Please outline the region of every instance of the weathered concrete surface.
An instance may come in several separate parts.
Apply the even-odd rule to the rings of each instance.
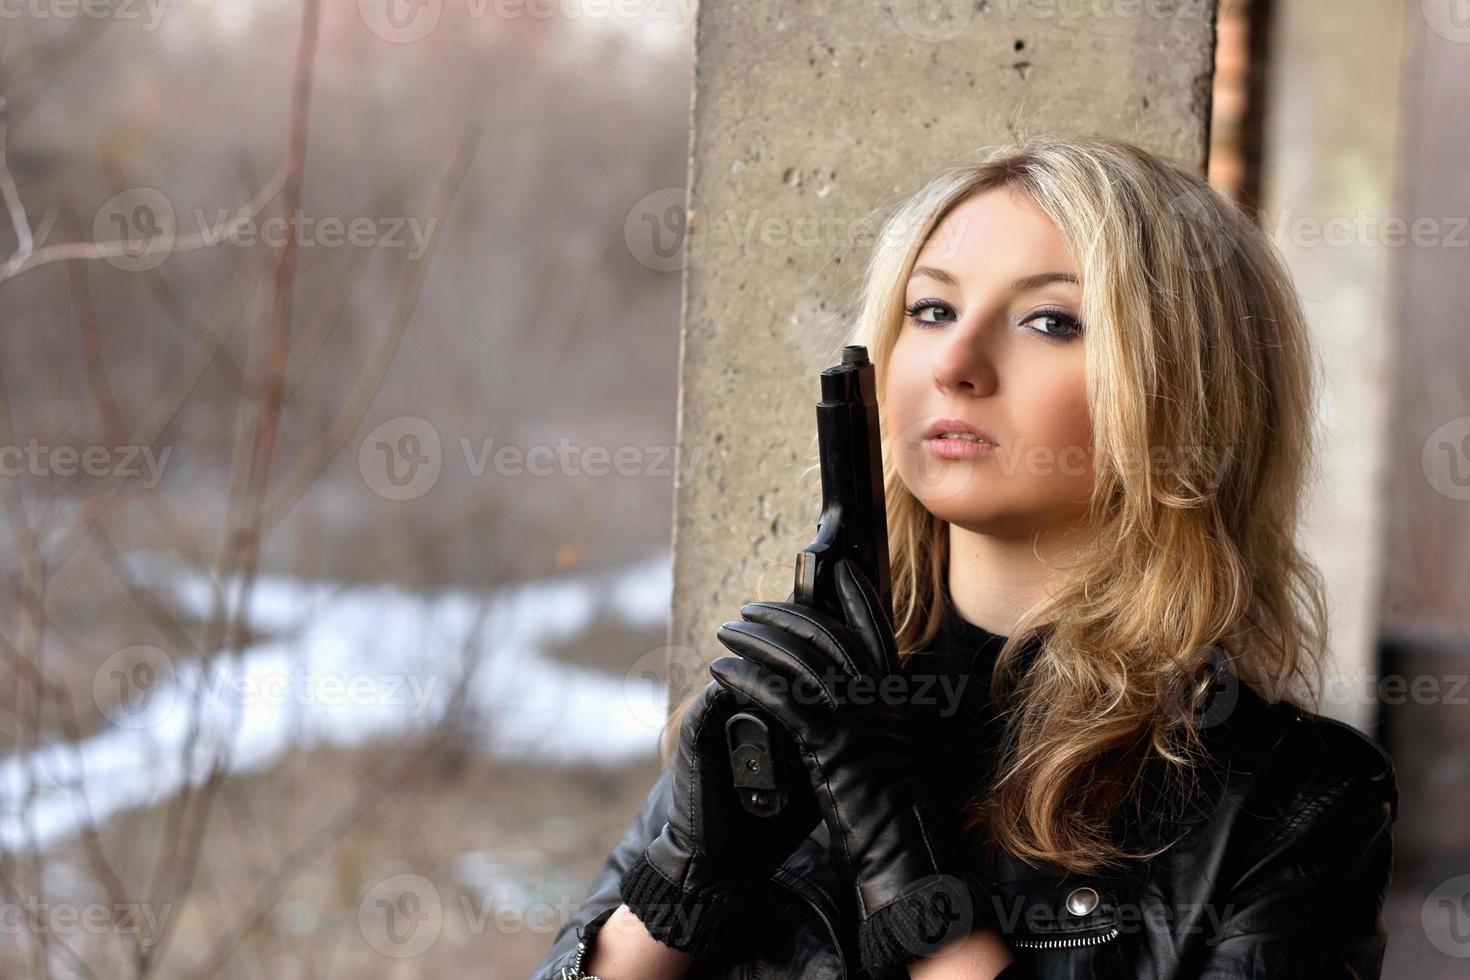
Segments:
[[[852,302],[878,221],[874,209],[890,206],[941,167],[973,158],[982,148],[1035,132],[1114,134],[1204,169],[1216,14],[1214,0],[981,0],[793,3],[788,0],[700,3],[697,23],[689,202],[691,229],[686,242],[674,529],[674,577],[669,674],[673,701],[710,679],[703,665],[726,652],[713,634],[750,599],[787,596],[795,554],[814,534],[819,498],[814,452],[817,374],[837,359],[839,316]]]

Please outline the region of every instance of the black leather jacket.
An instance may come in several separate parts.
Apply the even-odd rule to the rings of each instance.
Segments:
[[[1397,818],[1397,784],[1391,760],[1378,745],[1351,726],[1281,702],[1268,702],[1226,669],[1210,697],[1220,720],[1202,731],[1217,763],[1164,854],[1109,875],[1064,876],[1003,856],[992,878],[992,902],[1019,965],[1037,978],[1310,978],[1314,980],[1379,977],[1386,939],[1381,910],[1392,867],[1392,822]],[[855,946],[855,895],[827,854],[828,834],[821,823],[769,878],[766,927],[751,936],[747,958],[738,964],[695,962],[689,977],[833,980],[864,977]],[[579,939],[595,942],[595,932],[620,903],[618,880],[664,823],[673,778],[665,768],[594,880],[581,907],[561,928],[531,980],[552,980],[579,960]]]

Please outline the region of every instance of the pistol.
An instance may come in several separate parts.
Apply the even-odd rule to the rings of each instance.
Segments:
[[[843,346],[840,362],[820,373],[821,398],[816,407],[822,503],[815,539],[796,556],[792,601],[843,618],[834,576],[836,561],[845,557],[862,570],[877,591],[883,615],[893,622],[892,589],[875,370],[863,345]],[[801,764],[791,739],[763,712],[751,710],[735,713],[726,721],[726,737],[736,793],[747,812],[764,817],[779,814],[790,799],[791,778],[804,779],[794,767]]]

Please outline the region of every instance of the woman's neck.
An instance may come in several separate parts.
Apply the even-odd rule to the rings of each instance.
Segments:
[[[1012,539],[973,532],[954,524],[949,524],[948,590],[955,609],[963,619],[1000,636],[1010,636],[1029,609],[1047,600],[1064,581],[1068,571],[1053,566],[1071,560],[1087,539],[1086,529],[1077,527],[1060,529]]]

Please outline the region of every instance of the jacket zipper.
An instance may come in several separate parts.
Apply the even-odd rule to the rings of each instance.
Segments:
[[[831,917],[818,901],[808,892],[805,879],[784,867],[778,867],[770,878],[807,902],[821,919],[831,938],[842,972],[844,980],[848,977],[848,967],[839,937]]]
[[[581,980],[590,947],[590,943],[584,932],[593,923],[589,922],[578,929],[578,942],[575,956],[573,961],[570,965],[559,970],[555,976],[555,980]],[[599,930],[617,909],[613,908],[593,917],[593,921],[602,920],[599,924]]]
[[[1014,947],[1039,949],[1066,948],[1096,945],[1110,941],[1118,936],[1119,930],[1115,927],[1110,927],[1106,933],[1092,936],[1029,940],[1007,937],[1006,942]]]

